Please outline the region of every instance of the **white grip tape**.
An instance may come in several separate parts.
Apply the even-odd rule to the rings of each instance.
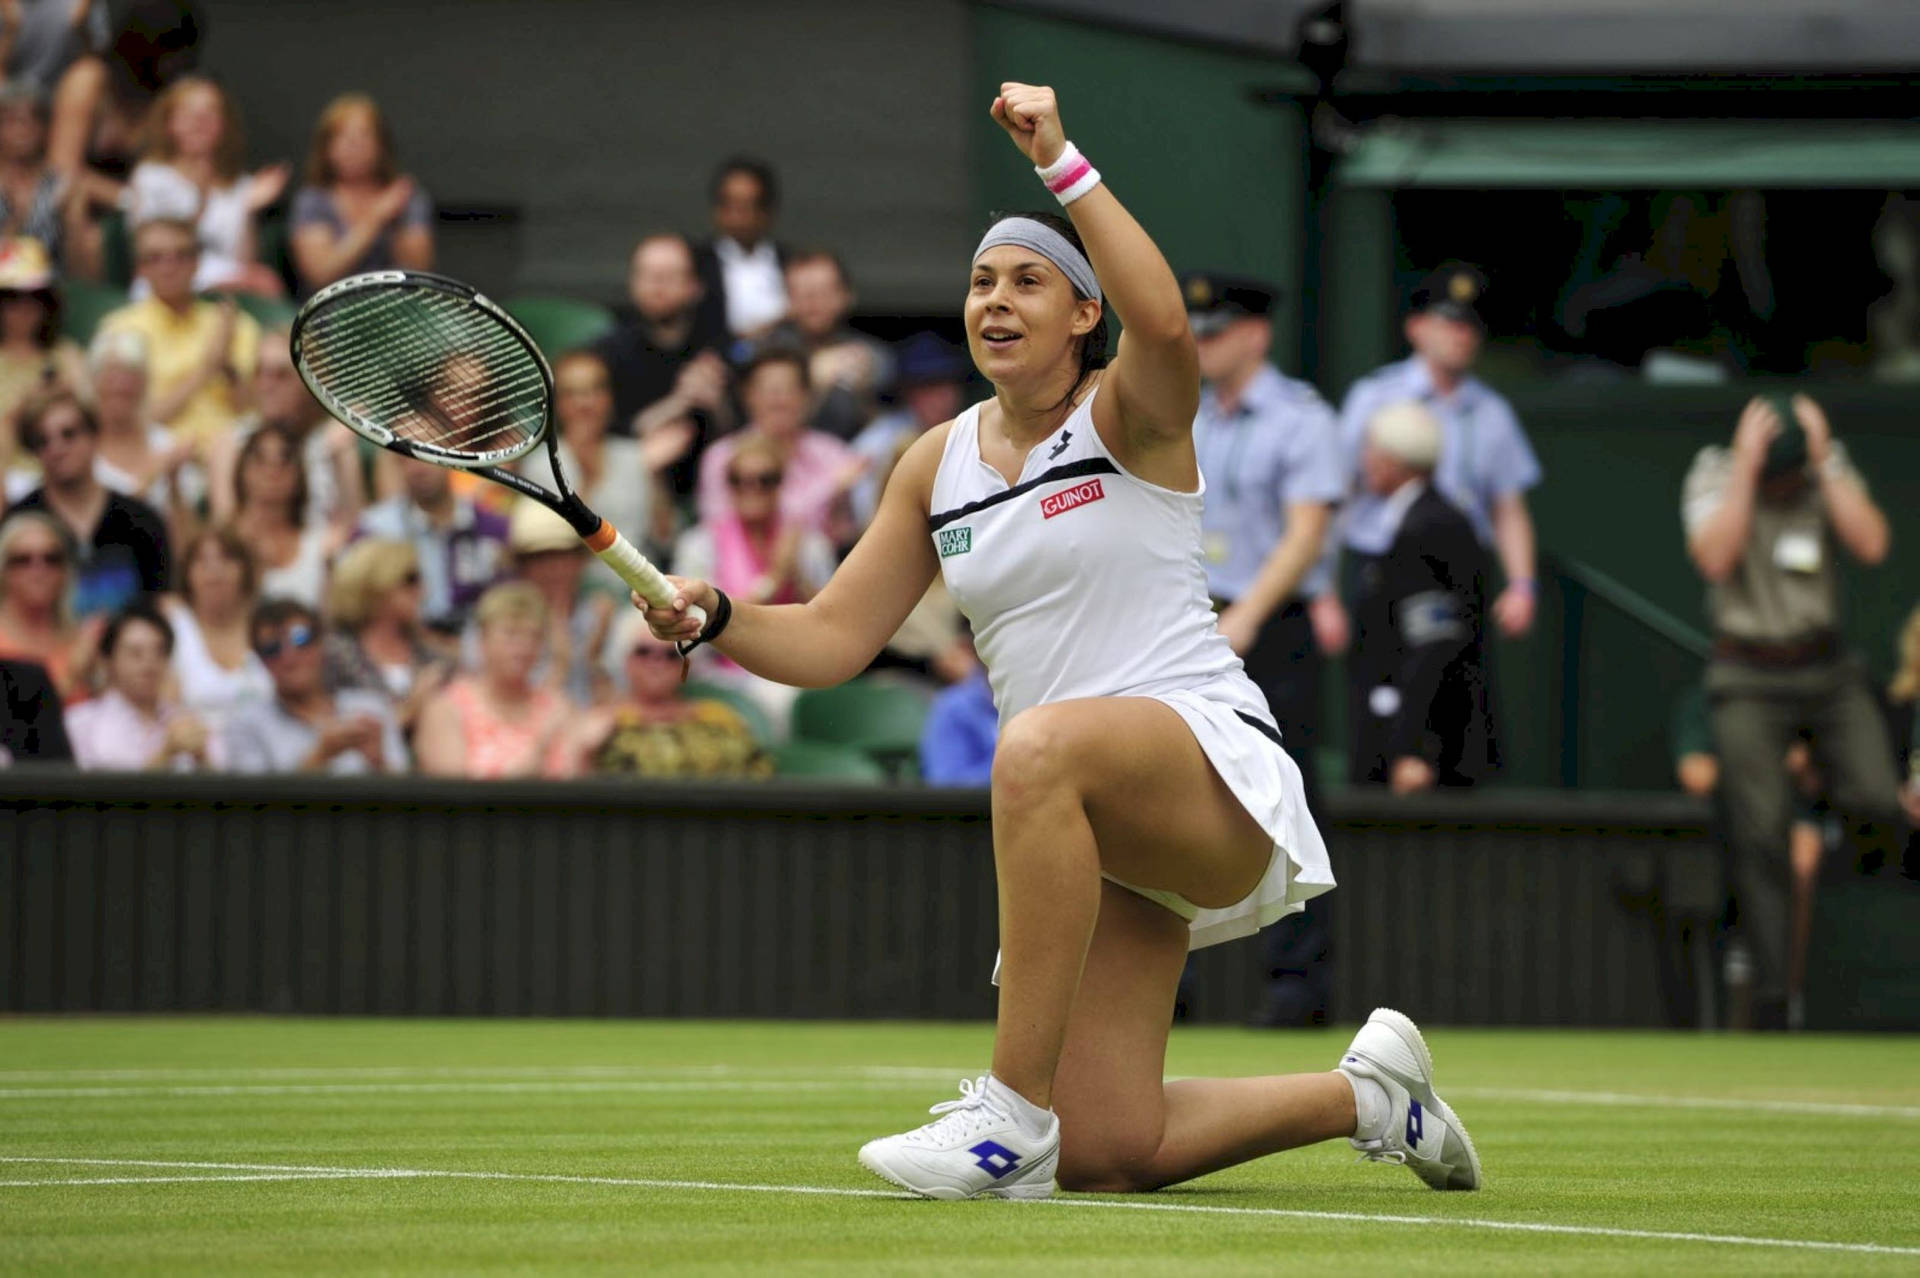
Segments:
[[[673,589],[659,570],[640,554],[622,534],[616,531],[612,545],[597,553],[599,558],[610,566],[631,588],[656,607],[670,607],[673,596]],[[689,606],[687,614],[704,628],[707,619],[705,611],[697,606]]]

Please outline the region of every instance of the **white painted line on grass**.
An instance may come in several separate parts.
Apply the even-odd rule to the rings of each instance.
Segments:
[[[754,1080],[717,1078],[705,1080],[620,1080],[586,1081],[560,1080],[500,1082],[473,1081],[352,1083],[223,1084],[0,1088],[0,1100],[233,1097],[241,1096],[411,1095],[416,1094],[560,1094],[753,1092],[838,1091],[861,1087],[880,1090],[906,1086],[903,1081],[851,1079],[828,1080],[812,1079]]]
[[[1826,1252],[1920,1256],[1920,1246],[1635,1229],[1606,1226],[1509,1221],[1481,1218],[1219,1206],[1138,1199],[1122,1200],[1078,1196],[1038,1200],[1056,1207],[1311,1220],[1368,1225],[1448,1226],[1465,1229]],[[318,1167],[291,1165],[155,1160],[0,1156],[0,1163],[196,1169],[223,1172],[282,1172],[291,1180],[400,1179],[442,1179],[594,1185],[675,1191],[785,1194],[918,1201],[910,1195],[874,1189],[552,1174],[424,1169]],[[0,1182],[32,1185],[146,1183],[142,1177],[112,1180]],[[229,1177],[183,1177],[175,1184],[200,1180],[223,1184]]]
[[[1528,1089],[1461,1086],[1447,1088],[1447,1096],[1534,1103],[1645,1108],[1658,1108],[1795,1114],[1811,1116],[1920,1119],[1920,1106],[1879,1105],[1798,1100],[1684,1096],[1594,1091]]]

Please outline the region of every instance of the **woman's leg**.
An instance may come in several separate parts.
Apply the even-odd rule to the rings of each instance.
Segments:
[[[1183,719],[1165,704],[1145,698],[1098,698],[1048,704],[1023,712],[1004,726],[993,766],[992,803],[1002,965],[993,1073],[1037,1106],[1047,1107],[1102,898],[1102,871],[1136,886],[1172,891],[1202,906],[1221,907],[1240,900],[1258,884],[1270,860],[1272,841],[1221,781]]]
[[[1187,954],[1188,924],[1162,906],[1112,883],[1102,884],[1099,918],[1069,1022],[1053,1090],[1053,1106],[1061,1121],[1062,1141],[1058,1178],[1065,1188],[1093,1192],[1123,1192],[1156,1188],[1285,1149],[1355,1134],[1354,1086],[1337,1072],[1284,1076],[1163,1082],[1165,1052],[1177,982]]]

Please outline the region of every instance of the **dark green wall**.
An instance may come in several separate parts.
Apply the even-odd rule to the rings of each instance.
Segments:
[[[982,224],[990,211],[1054,207],[1030,167],[987,112],[1000,84],[1007,79],[1054,86],[1068,132],[1159,245],[1176,270],[1223,270],[1256,275],[1280,284],[1292,300],[1299,296],[1305,180],[1300,112],[1255,103],[1249,91],[1287,78],[1291,70],[1276,60],[1213,50],[978,5],[974,10],[973,110],[977,202]],[[1297,364],[1299,310],[1290,302],[1277,319],[1275,349],[1290,372]],[[956,264],[956,303],[962,266]]]

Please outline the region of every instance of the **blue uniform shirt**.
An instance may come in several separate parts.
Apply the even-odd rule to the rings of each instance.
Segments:
[[[1195,446],[1206,489],[1202,521],[1210,594],[1232,601],[1249,589],[1286,531],[1286,506],[1301,502],[1338,503],[1348,490],[1346,472],[1333,411],[1309,383],[1287,378],[1270,365],[1261,365],[1232,412],[1223,411],[1212,389],[1203,393],[1194,425]],[[1307,570],[1295,594],[1310,597],[1324,591],[1328,580],[1325,556]]]
[[[1368,420],[1382,407],[1408,401],[1419,401],[1435,414],[1441,426],[1441,452],[1433,483],[1437,491],[1467,516],[1483,544],[1491,543],[1491,510],[1498,499],[1533,488],[1541,478],[1541,469],[1515,413],[1504,398],[1473,376],[1463,379],[1450,396],[1438,394],[1425,363],[1416,356],[1384,367],[1359,380],[1349,392],[1341,413],[1340,430],[1350,474],[1356,477],[1355,490],[1343,520],[1343,540],[1348,547],[1365,554],[1384,554],[1395,531],[1382,499],[1359,490],[1357,480],[1360,456]]]

